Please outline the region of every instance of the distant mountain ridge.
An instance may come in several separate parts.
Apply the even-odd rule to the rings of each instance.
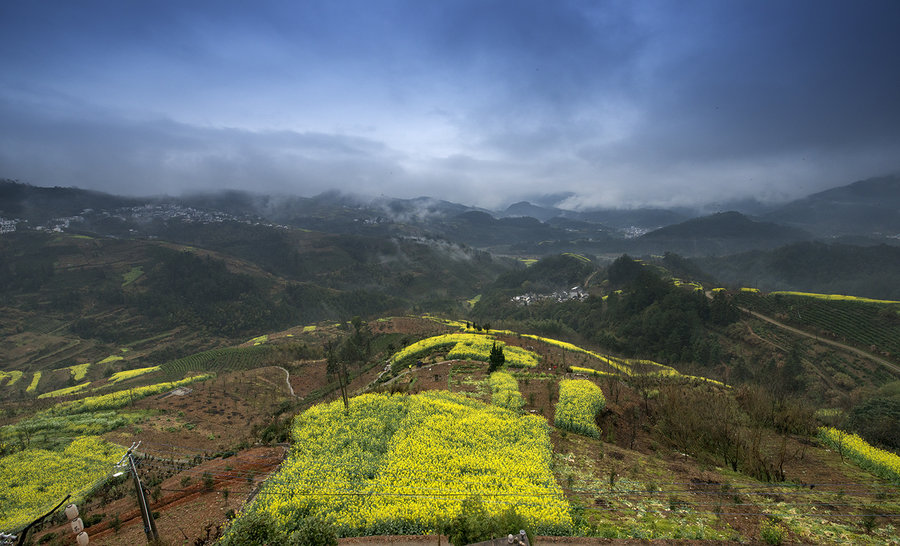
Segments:
[[[900,175],[865,180],[814,194],[754,217],[734,211],[701,216],[698,210],[645,208],[626,209],[565,210],[554,205],[552,199],[538,199],[543,205],[521,200],[498,212],[425,196],[409,199],[359,197],[334,190],[310,197],[254,194],[242,191],[227,191],[170,197],[129,198],[73,188],[42,188],[10,181],[0,181],[0,217],[26,219],[33,226],[52,218],[77,216],[87,209],[93,210],[95,219],[73,226],[103,235],[140,236],[147,228],[146,218],[132,218],[126,208],[147,205],[185,207],[208,211],[222,211],[242,221],[259,221],[329,233],[389,237],[438,237],[501,253],[543,255],[569,251],[594,254],[679,252],[686,255],[725,254],[761,249],[822,237],[858,244],[900,243]],[[749,199],[746,206],[762,211],[762,204]],[[98,210],[106,216],[97,219]]]
[[[639,237],[636,242],[640,248],[652,252],[672,251],[691,255],[706,254],[731,254],[751,249],[775,248],[786,244],[812,239],[812,235],[801,229],[768,222],[755,221],[740,213],[733,211],[729,211],[692,219],[652,231]]]
[[[765,220],[801,227],[819,236],[864,235],[900,236],[900,174],[863,180],[814,194],[787,204],[763,216]]]

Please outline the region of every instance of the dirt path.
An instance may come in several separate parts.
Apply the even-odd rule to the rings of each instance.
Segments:
[[[801,360],[809,366],[824,383],[826,385],[830,388],[834,388],[834,385],[830,378],[824,373],[814,361],[805,358]],[[787,354],[790,351],[778,344],[761,336],[754,331],[749,323],[744,323],[751,336]]]
[[[868,359],[886,367],[895,373],[900,375],[900,367],[884,359],[863,350],[838,342],[814,335],[800,329],[787,325],[767,316],[740,306],[740,310],[768,323],[798,335],[813,339],[817,342],[825,343]]]
[[[293,387],[290,382],[290,375],[289,371],[285,368],[280,366],[274,366],[277,368],[285,372],[286,377],[285,379],[291,396],[295,398],[297,397],[294,391]]]
[[[848,345],[811,334],[805,331],[782,323],[770,317],[744,307],[737,306],[741,311],[780,328],[798,335],[813,339],[817,342],[828,344],[871,360],[886,367],[896,374],[900,374],[900,367],[882,358],[857,348]],[[713,295],[711,291],[706,291],[705,294],[708,299],[713,299]]]

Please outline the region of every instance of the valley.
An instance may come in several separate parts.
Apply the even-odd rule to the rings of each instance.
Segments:
[[[330,196],[285,202],[276,215],[258,218],[258,201],[234,195],[178,207],[112,202],[121,213],[114,230],[104,227],[102,207],[56,231],[17,226],[0,237],[0,531],[19,532],[68,494],[77,501],[93,544],[137,544],[146,539],[133,484],[115,465],[130,446],[163,544],[307,543],[308,537],[332,535],[342,543],[435,543],[438,536],[462,544],[524,528],[536,544],[592,539],[670,543],[895,543],[900,510],[898,414],[900,402],[900,303],[882,280],[895,274],[894,247],[794,242],[797,231],[779,231],[771,246],[754,244],[745,234],[776,229],[727,215],[633,239],[606,229],[608,238],[566,242],[566,229],[585,231],[589,216],[548,224],[536,219],[511,221],[434,202],[427,222],[401,201],[376,211]],[[72,536],[59,512],[28,531],[35,544],[65,544]],[[744,242],[728,241],[727,229],[703,244],[694,235],[733,220]],[[773,291],[743,284],[741,269],[771,280]],[[689,257],[646,245],[680,239]],[[20,205],[34,223],[64,216]],[[43,204],[87,201],[40,191]],[[812,255],[835,274],[802,270]],[[823,286],[858,287],[851,292],[818,294]],[[829,266],[855,258],[857,269]],[[547,233],[560,238],[535,246]]]

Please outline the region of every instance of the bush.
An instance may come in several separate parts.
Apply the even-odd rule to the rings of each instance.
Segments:
[[[526,527],[525,519],[511,507],[493,517],[489,516],[483,504],[481,496],[467,497],[463,502],[460,513],[451,521],[446,531],[450,542],[455,545],[464,545],[518,533]]]
[[[784,527],[776,522],[768,519],[760,526],[760,538],[767,544],[775,546],[782,544],[786,535],[786,531]]]
[[[268,544],[283,544],[283,535],[278,531],[278,527],[273,519],[267,513],[255,511],[235,519],[220,543],[223,546],[256,546]]]
[[[302,520],[299,528],[291,533],[288,537],[287,544],[291,546],[336,546],[338,543],[336,534],[332,526],[314,516],[310,516]]]

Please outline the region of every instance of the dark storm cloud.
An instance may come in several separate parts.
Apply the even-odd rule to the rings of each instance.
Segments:
[[[9,177],[50,185],[75,185],[84,180],[91,180],[91,187],[105,191],[137,195],[151,193],[180,193],[185,190],[208,190],[246,188],[255,191],[316,193],[336,182],[349,191],[362,191],[392,176],[399,177],[402,171],[383,144],[356,137],[344,137],[326,134],[273,131],[256,132],[237,129],[202,128],[165,120],[132,122],[124,119],[93,119],[36,117],[15,108],[2,108],[0,112],[8,129],[0,138],[0,165],[5,167]]]
[[[62,2],[8,2],[0,5],[0,175],[42,184],[64,184],[136,194],[223,187],[310,194],[332,188],[371,194],[429,195],[491,206],[516,201],[518,196],[570,191],[569,205],[687,204],[743,197],[782,199],[900,169],[900,71],[899,4],[892,1],[717,1],[653,2],[336,0],[324,2]]]

